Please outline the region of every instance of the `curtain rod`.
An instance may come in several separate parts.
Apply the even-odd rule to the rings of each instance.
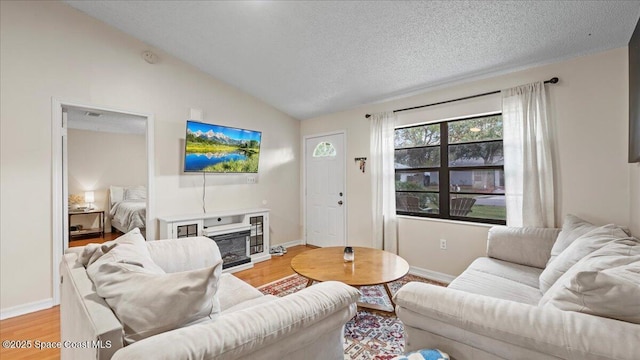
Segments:
[[[406,108],[401,109],[393,110],[393,113],[407,111],[427,107],[453,102],[484,96],[489,95],[501,93],[501,89],[496,91],[488,92],[480,94],[473,95],[460,98],[449,100],[418,106]],[[554,84],[558,83],[559,79],[558,77],[554,77],[550,79],[545,81],[544,80],[544,84]],[[370,113],[365,115],[366,119],[367,118],[371,117]]]

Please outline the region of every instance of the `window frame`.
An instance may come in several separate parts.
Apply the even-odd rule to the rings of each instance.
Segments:
[[[394,157],[397,150],[432,148],[439,148],[440,152],[440,166],[436,167],[424,167],[405,169],[394,169],[394,174],[425,172],[438,172],[439,183],[438,186],[438,191],[430,190],[397,190],[396,185],[394,180],[394,193],[397,199],[398,193],[405,194],[423,194],[427,193],[438,194],[439,204],[439,214],[396,210],[397,215],[448,220],[487,224],[506,225],[506,220],[481,218],[465,216],[454,216],[450,215],[450,202],[452,193],[450,187],[450,172],[455,171],[490,170],[502,170],[504,175],[504,165],[460,166],[449,166],[449,145],[460,145],[478,143],[503,142],[503,155],[504,153],[504,135],[501,139],[483,140],[476,140],[449,144],[449,124],[455,122],[495,116],[502,116],[501,112],[492,113],[472,116],[406,126],[402,126],[394,128],[394,136],[396,131],[400,129],[404,129],[421,127],[438,124],[440,128],[440,143],[436,145],[430,145],[396,148],[394,146]],[[468,195],[477,195],[480,193],[460,191],[453,194]]]

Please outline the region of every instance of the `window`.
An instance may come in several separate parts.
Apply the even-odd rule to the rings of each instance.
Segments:
[[[397,214],[499,224],[506,224],[506,208],[505,204],[502,129],[502,114],[491,115],[395,129],[395,164],[396,202]]]
[[[336,150],[334,146],[330,143],[328,142],[320,142],[315,148],[313,153],[313,157],[335,157],[336,155]]]

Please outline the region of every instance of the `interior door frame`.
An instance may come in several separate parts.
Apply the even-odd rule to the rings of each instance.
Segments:
[[[307,140],[314,138],[317,138],[334,135],[343,135],[343,161],[344,207],[343,220],[344,226],[343,233],[344,245],[347,245],[348,241],[347,237],[348,229],[348,201],[347,178],[347,170],[346,166],[347,162],[347,130],[337,130],[337,131],[306,135],[303,137],[302,148],[302,161],[303,165],[302,170],[303,183],[302,192],[302,209],[303,217],[302,221],[303,235],[303,241],[305,246],[307,243],[307,207],[306,209],[307,201],[307,161],[306,157],[307,145]]]
[[[52,118],[51,123],[52,145],[52,200],[52,278],[53,306],[58,305],[60,301],[60,271],[59,267],[63,254],[63,248],[68,248],[68,239],[65,235],[65,224],[68,212],[66,197],[69,189],[63,188],[66,184],[63,164],[63,160],[66,156],[66,124],[62,124],[63,114],[63,107],[74,107],[100,111],[116,112],[146,118],[146,144],[147,166],[147,190],[146,233],[147,239],[156,239],[156,227],[151,220],[155,218],[155,184],[154,180],[155,166],[154,158],[155,154],[154,133],[154,114],[144,113],[104,106],[68,101],[52,98]]]

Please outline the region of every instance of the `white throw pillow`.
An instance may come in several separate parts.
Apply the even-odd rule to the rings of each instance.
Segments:
[[[567,214],[565,217],[561,232],[559,234],[551,250],[551,254],[547,264],[547,268],[553,260],[563,251],[573,243],[576,239],[590,231],[591,231],[599,227],[589,222],[571,214]]]
[[[222,266],[222,260],[212,267],[176,273],[158,274],[133,264],[109,262],[99,265],[99,269],[92,278],[98,295],[105,299],[123,326],[125,343],[129,344],[142,339],[196,322],[210,319],[221,311],[216,294]]]
[[[640,241],[632,238],[626,238],[613,241],[583,258],[563,275],[540,300],[539,305],[553,307],[563,310],[580,312],[640,324]]]
[[[82,252],[78,258],[78,262],[85,268],[90,265],[98,259],[103,255],[109,251],[116,245],[115,240],[102,243],[90,243],[84,246]]]
[[[616,225],[610,224],[592,230],[577,238],[549,264],[547,266],[540,275],[539,280],[539,286],[540,290],[543,294],[547,292],[556,281],[570,268],[585,256],[594,251],[599,249],[611,241],[614,240],[628,237],[626,233]]]
[[[107,263],[117,263],[115,262],[137,264],[154,273],[162,274],[165,271],[157,265],[152,259],[148,249],[144,238],[141,234],[139,229],[135,228],[129,232],[113,241],[104,244],[99,248],[94,250],[87,263],[87,272],[89,277],[95,282],[94,276],[100,265]],[[83,253],[81,259],[86,259],[88,255]],[[90,251],[89,247],[84,249]]]

